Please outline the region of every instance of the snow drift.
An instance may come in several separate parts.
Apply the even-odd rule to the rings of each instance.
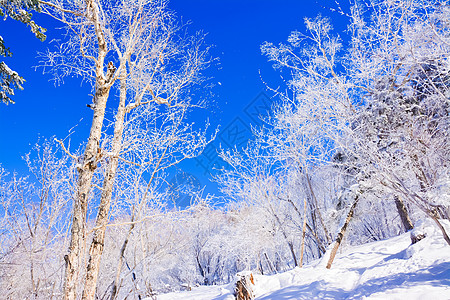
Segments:
[[[326,269],[321,259],[301,268],[296,268],[287,272],[270,276],[254,275],[255,281],[254,293],[259,300],[280,299],[410,299],[450,299],[450,248],[446,243],[437,227],[432,222],[428,221],[416,227],[425,233],[427,237],[412,246],[409,233],[386,240],[366,244],[352,248],[338,255],[331,269]],[[158,300],[190,299],[194,300],[223,300],[234,299],[233,293],[234,283],[222,286],[204,286],[195,288],[191,291],[165,294],[157,296]],[[450,230],[450,222],[445,222],[446,227]]]

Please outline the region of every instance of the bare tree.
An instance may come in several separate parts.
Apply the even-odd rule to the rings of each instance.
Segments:
[[[277,146],[284,147],[275,143],[274,132],[265,131],[266,134],[259,134],[258,140],[251,143],[244,149],[240,151],[221,152],[221,157],[229,164],[229,168],[223,169],[216,179],[225,193],[235,201],[246,203],[251,207],[259,208],[259,212],[273,226],[264,225],[265,229],[271,231],[276,237],[282,239],[290,254],[290,262],[295,266],[300,265],[298,257],[303,258],[305,243],[309,248],[307,258],[319,257],[323,254],[328,243],[326,233],[323,226],[334,228],[336,225],[326,220],[319,221],[317,210],[326,208],[326,201],[316,198],[321,196],[333,198],[330,194],[313,187],[315,178],[309,178],[309,186],[305,179],[304,174],[296,165],[292,168],[281,156],[277,156]],[[327,177],[328,183],[332,186],[332,180]],[[309,232],[306,237],[306,228]]]
[[[58,149],[58,145],[53,142],[44,141],[36,144],[31,152],[25,156],[30,172],[35,176],[30,179],[20,178],[15,175],[10,178],[2,175],[1,186],[2,193],[1,208],[4,213],[1,223],[2,240],[1,263],[2,290],[8,291],[6,298],[28,297],[52,299],[60,297],[61,277],[63,258],[61,246],[66,245],[69,220],[65,217],[70,214],[70,198],[75,189],[75,175],[76,171],[74,162]]]
[[[438,188],[437,182],[444,182],[448,171],[448,102],[445,96],[448,92],[448,50],[448,22],[444,21],[449,11],[438,2],[408,1],[369,1],[369,10],[355,4],[350,13],[350,46],[344,52],[339,37],[331,34],[332,27],[327,19],[305,20],[307,33],[292,32],[287,44],[274,45],[266,42],[261,48],[277,68],[288,70],[292,75],[292,79],[288,84],[294,96],[282,95],[286,100],[275,115],[275,125],[281,124],[289,134],[279,134],[280,138],[271,144],[281,154],[293,160],[300,154],[309,159],[309,165],[326,164],[334,165],[343,171],[343,175],[349,176],[364,189],[376,189],[392,199],[392,194],[401,196],[418,207],[435,220],[448,242],[448,237],[439,222],[439,218],[448,218],[448,204],[441,202],[435,192]],[[397,209],[407,229],[411,227],[405,206],[398,202]],[[292,153],[284,150],[293,148]],[[305,137],[312,137],[304,143]]]
[[[124,148],[123,140],[126,117],[135,110],[143,112],[139,107],[156,104],[169,106],[165,113],[170,115],[173,110],[183,109],[188,110],[191,105],[182,94],[185,88],[198,82],[200,70],[205,66],[205,51],[201,50],[201,39],[186,37],[176,25],[173,17],[166,7],[167,1],[143,1],[124,1],[114,4],[107,1],[64,2],[55,1],[43,2],[43,11],[64,23],[68,27],[69,40],[60,46],[60,52],[49,52],[44,59],[44,68],[51,66],[56,79],[62,79],[65,75],[74,73],[92,82],[94,89],[93,103],[89,105],[94,113],[90,134],[79,167],[78,186],[74,209],[70,248],[67,256],[65,294],[65,299],[76,299],[78,275],[83,266],[81,262],[86,241],[86,219],[87,205],[92,184],[92,179],[102,158],[106,163],[100,201],[87,270],[83,298],[94,299],[101,254],[103,250],[105,229],[109,219],[110,203],[120,155]],[[111,90],[118,79],[119,102],[115,112],[115,121],[112,138],[108,141],[108,145],[102,143],[102,131],[107,102]],[[178,137],[172,136],[175,141]]]
[[[449,150],[448,135],[449,130],[448,113],[449,72],[446,66],[450,52],[447,17],[449,11],[438,2],[408,1],[389,2],[385,1],[372,1],[371,6],[372,22],[365,22],[362,9],[355,7],[352,16],[352,27],[354,39],[353,49],[349,57],[355,63],[352,72],[354,85],[364,87],[365,109],[361,111],[359,119],[355,123],[354,140],[358,146],[360,159],[366,161],[366,172],[374,181],[396,194],[394,198],[398,202],[400,196],[420,209],[435,221],[450,246],[450,239],[439,221],[440,218],[448,218],[448,203],[440,200],[436,193],[448,171]],[[398,203],[397,207],[406,229],[410,227],[403,204]],[[374,32],[378,33],[374,40]]]

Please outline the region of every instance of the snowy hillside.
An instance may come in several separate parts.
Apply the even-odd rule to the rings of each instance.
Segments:
[[[278,299],[409,299],[450,299],[450,248],[443,239],[439,230],[432,223],[426,223],[423,229],[427,234],[426,238],[411,246],[409,233],[390,239],[371,243],[356,247],[338,255],[331,269],[326,269],[322,261],[317,261],[303,268],[298,268],[284,273],[271,276],[256,275],[254,291],[257,299],[261,300]],[[234,299],[232,294],[233,284],[224,286],[198,287],[189,292],[170,293],[158,296],[158,300],[190,299],[195,300],[209,299],[220,300]]]

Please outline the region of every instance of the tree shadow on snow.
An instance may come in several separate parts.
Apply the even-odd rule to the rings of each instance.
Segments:
[[[437,287],[450,287],[450,262],[444,262],[429,268],[419,270],[415,272],[395,274],[370,280],[366,282],[361,286],[350,292],[347,299],[359,299],[363,297],[367,297],[375,293],[382,292],[397,288],[405,289],[412,286],[423,285],[427,285]]]
[[[270,300],[277,299],[277,300],[292,299],[342,299],[346,297],[347,292],[342,289],[334,289],[326,290],[327,283],[321,280],[321,281],[310,283],[312,284],[297,286],[290,286],[276,291],[268,295],[264,295],[256,299],[261,300]]]
[[[444,262],[429,268],[423,269],[416,272],[395,274],[373,279],[366,282],[361,286],[353,290],[349,291],[342,289],[329,287],[327,282],[322,280],[305,285],[293,286],[289,286],[271,293],[257,298],[259,300],[312,299],[359,299],[370,296],[375,293],[382,292],[397,288],[407,289],[410,286],[425,285],[437,287],[450,287],[450,262]],[[393,258],[400,258],[394,256]]]

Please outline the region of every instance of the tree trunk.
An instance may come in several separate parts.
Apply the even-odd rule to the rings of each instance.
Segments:
[[[87,16],[94,25],[98,46],[98,54],[95,65],[96,79],[94,101],[94,113],[90,133],[83,158],[82,165],[78,167],[78,177],[76,198],[74,200],[71,233],[71,238],[68,253],[65,257],[66,271],[65,269],[64,292],[64,300],[75,300],[76,298],[79,273],[82,267],[81,260],[84,253],[86,238],[86,222],[87,204],[92,182],[93,175],[98,163],[99,155],[99,147],[106,105],[110,90],[112,77],[113,73],[104,75],[104,63],[107,52],[107,48],[99,17],[99,9],[97,3],[91,0],[86,0]]]
[[[319,238],[317,234],[311,227],[308,223],[306,223],[306,227],[311,233],[314,238],[319,249],[322,253],[325,253],[326,250],[322,242]],[[295,204],[292,200],[288,198],[287,200],[293,207],[295,211],[296,211],[300,218],[302,218],[302,215],[299,210]]]
[[[289,247],[292,256],[293,258],[295,268],[296,266],[297,268],[298,264],[294,249],[293,242],[289,241],[288,237],[284,230],[283,229],[283,225],[277,214],[275,212],[272,207],[270,207],[273,215],[280,226],[280,230],[286,241]]]
[[[65,256],[66,268],[64,290],[64,295],[66,300],[75,300],[79,273],[82,267],[81,260],[84,252],[86,239],[86,224],[87,204],[93,176],[97,164],[99,145],[101,134],[107,99],[109,94],[109,89],[98,89],[95,97],[97,100],[90,134],[86,148],[82,165],[78,170],[78,178],[76,198],[74,202],[71,232],[71,238],[69,248],[69,253]]]
[[[298,265],[297,259],[294,248],[293,242],[289,241],[287,241],[290,251],[294,261],[294,267],[297,267]],[[284,233],[286,240],[287,238],[287,237]]]
[[[450,247],[450,238],[447,233],[445,229],[441,223],[439,221],[437,215],[437,213],[430,212],[429,214],[431,217],[435,222],[441,231],[443,235],[444,239]]]
[[[99,147],[106,107],[114,71],[105,75],[103,71],[107,48],[99,17],[99,9],[97,3],[91,0],[86,0],[86,8],[88,17],[94,26],[98,45],[98,53],[95,65],[96,82],[94,100],[94,114],[87,144],[84,153],[82,165],[78,167],[78,176],[77,191],[73,206],[72,225],[69,249],[69,253],[64,257],[66,262],[66,270],[64,280],[64,300],[75,300],[76,298],[79,274],[82,266],[81,261],[84,252],[86,239],[86,222],[87,204],[92,183],[92,178],[98,162],[99,156]]]
[[[319,208],[318,201],[313,189],[309,176],[307,172],[305,172],[305,175],[310,193],[314,202],[314,208],[315,206],[314,215],[316,211],[318,216],[319,216],[319,220],[321,224],[324,231],[325,236],[327,241],[327,244],[330,244],[330,241],[331,239],[322,217],[322,215]]]
[[[305,197],[304,204],[304,211],[303,220],[302,237],[301,241],[300,260],[299,265],[301,268],[303,264],[304,248],[306,231],[306,218],[307,206],[306,199]]]
[[[118,265],[116,272],[116,276],[112,288],[111,293],[110,300],[116,300],[119,288],[119,283],[121,271],[123,265],[125,252],[131,235],[136,225],[135,221],[136,221],[135,213],[133,211],[130,228],[120,250]],[[137,212],[141,211],[145,205],[150,186],[159,167],[159,166],[165,155],[166,151],[165,150],[163,154],[159,159],[153,171],[145,192],[139,205]]]
[[[269,267],[270,271],[272,274],[277,272],[276,271],[276,270],[273,266],[266,252],[264,252],[264,256],[266,260],[267,264]]]
[[[126,113],[125,105],[126,99],[126,74],[121,74],[122,76],[120,88],[120,100],[115,123],[113,140],[112,141],[112,156],[108,165],[102,188],[102,192],[92,241],[89,252],[90,257],[87,268],[85,285],[83,293],[83,299],[95,299],[96,284],[97,282],[101,258],[104,247],[105,235],[106,227],[108,223],[113,187],[118,165],[118,159],[120,151],[122,147],[122,142],[124,127],[124,121]],[[122,73],[126,72],[126,70],[123,66]]]
[[[113,283],[110,299],[111,300],[115,300],[117,296],[119,289],[119,283],[122,266],[125,253],[129,240],[129,238],[135,226],[135,224],[136,223],[132,223],[129,230],[127,234],[126,238],[123,243],[121,248],[119,257],[118,266],[116,271],[116,275],[115,279]],[[133,219],[132,218],[132,222],[135,220]]]
[[[359,200],[359,196],[356,196],[356,197],[355,201],[351,207],[344,224],[339,232],[335,241],[335,244],[331,252],[326,268],[330,269],[339,247],[341,243],[348,226],[349,223],[353,216],[354,212],[354,210]]]
[[[394,200],[404,228],[405,228],[406,231],[409,231],[413,229],[413,225],[410,219],[405,205],[402,199],[396,195],[395,197],[394,195]]]

